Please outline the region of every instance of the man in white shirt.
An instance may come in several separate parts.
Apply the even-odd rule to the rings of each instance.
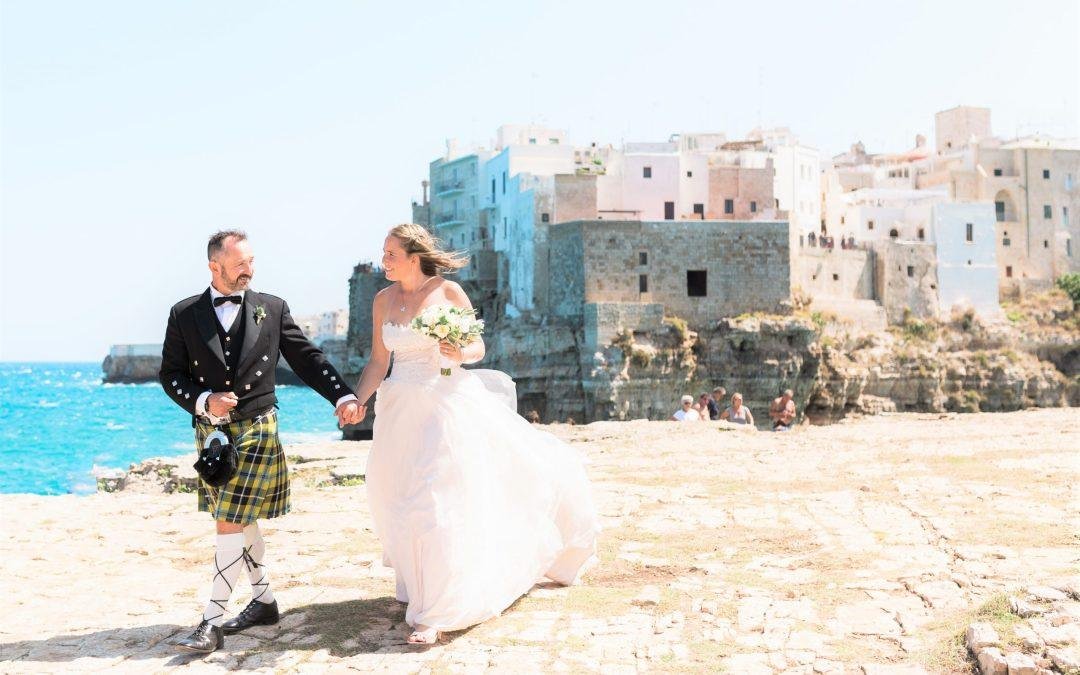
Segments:
[[[681,399],[681,405],[680,409],[674,412],[670,419],[674,421],[687,422],[693,422],[702,420],[698,411],[693,408],[694,398],[690,395],[684,395]]]

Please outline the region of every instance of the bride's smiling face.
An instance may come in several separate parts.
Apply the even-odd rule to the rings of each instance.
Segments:
[[[419,266],[419,256],[407,253],[400,239],[389,235],[384,242],[382,262],[385,278],[391,281],[398,281],[404,278],[408,278]]]

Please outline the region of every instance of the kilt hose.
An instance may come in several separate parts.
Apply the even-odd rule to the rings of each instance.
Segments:
[[[198,491],[198,510],[211,513],[215,520],[247,525],[259,520],[285,515],[290,509],[290,489],[285,455],[278,436],[276,409],[252,419],[236,421],[220,427],[231,440],[237,451],[238,458],[236,475],[227,483],[217,488],[208,485],[200,479]],[[196,424],[196,449],[201,449],[206,437],[217,428],[200,420]]]

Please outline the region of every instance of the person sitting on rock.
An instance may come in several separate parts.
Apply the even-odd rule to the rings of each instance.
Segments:
[[[738,424],[747,424],[753,427],[754,421],[751,412],[747,407],[743,405],[743,398],[741,393],[737,392],[732,395],[731,405],[721,413],[720,419],[729,421]]]
[[[693,422],[702,420],[700,414],[694,407],[694,398],[690,395],[683,395],[681,398],[681,405],[680,409],[675,411],[669,420],[684,422]]]
[[[793,393],[791,389],[785,389],[781,396],[773,400],[769,410],[769,414],[773,424],[773,431],[790,431],[796,416],[796,406],[792,399]]]

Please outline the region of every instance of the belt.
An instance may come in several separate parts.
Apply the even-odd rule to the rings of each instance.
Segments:
[[[257,418],[271,414],[276,411],[276,405],[271,405],[262,409],[242,414],[238,414],[235,410],[230,410],[228,416],[228,423],[244,421]]]

